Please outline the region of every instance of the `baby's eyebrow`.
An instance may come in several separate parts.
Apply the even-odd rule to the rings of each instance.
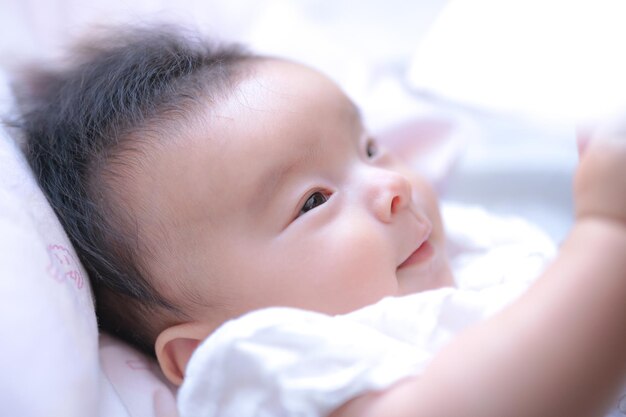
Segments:
[[[322,143],[318,140],[308,140],[304,146],[300,147],[278,164],[261,173],[258,177],[257,184],[254,188],[251,196],[249,206],[258,210],[266,208],[269,203],[286,179],[290,178],[297,170],[307,163],[315,160],[322,154]],[[362,118],[360,108],[353,102],[349,99],[346,114],[349,123],[354,126],[362,127]]]
[[[282,161],[259,175],[250,200],[250,205],[256,209],[267,207],[271,199],[275,196],[281,185],[304,165],[318,157],[321,152],[321,143],[318,141],[308,141],[306,145],[300,148]]]

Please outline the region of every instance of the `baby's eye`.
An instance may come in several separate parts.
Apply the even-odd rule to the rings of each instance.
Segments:
[[[324,204],[328,199],[327,195],[319,191],[317,191],[310,196],[306,201],[302,207],[300,211],[298,216],[300,216],[320,205]]]
[[[379,151],[378,144],[376,140],[372,138],[367,139],[366,148],[366,153],[367,157],[371,159],[372,158],[377,155]]]

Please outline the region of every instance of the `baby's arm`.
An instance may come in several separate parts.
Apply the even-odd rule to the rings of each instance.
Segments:
[[[421,377],[408,379],[381,393],[368,394],[351,401],[333,413],[331,417],[357,417],[444,416],[482,417],[598,416],[609,407],[626,375],[626,138],[609,141],[594,141],[583,156],[577,175],[575,188],[577,220],[555,261],[530,290],[511,306],[492,318],[465,331],[436,357]]]

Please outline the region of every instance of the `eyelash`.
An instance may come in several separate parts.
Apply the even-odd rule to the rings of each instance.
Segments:
[[[365,153],[367,157],[367,158],[371,159],[378,155],[379,151],[379,147],[377,142],[376,139],[372,138],[368,138],[366,144],[365,149]]]
[[[303,204],[297,217],[299,217],[303,215],[321,205],[327,202],[330,196],[325,193],[321,191],[316,191],[310,195]],[[313,199],[317,196],[321,196],[323,200],[317,204]],[[316,204],[316,205],[311,207],[312,204]],[[311,204],[308,203],[311,202]]]

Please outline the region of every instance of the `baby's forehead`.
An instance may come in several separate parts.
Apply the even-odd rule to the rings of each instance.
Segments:
[[[325,75],[314,69],[294,62],[275,59],[270,59],[255,64],[254,70],[250,72],[248,77],[244,77],[234,90],[233,100],[227,100],[236,105],[241,105],[249,110],[268,112],[276,112],[275,117],[281,117],[286,113],[295,113],[308,110],[319,110],[324,109],[348,120],[361,122],[361,114],[359,109],[354,103],[341,89],[338,85]],[[322,115],[318,113],[303,113],[308,117],[317,118]]]
[[[315,141],[325,135],[337,134],[338,130],[364,130],[360,110],[335,83],[325,76],[310,68],[287,61],[270,60],[257,65],[248,77],[241,80],[226,99],[208,106],[202,110],[202,123],[190,130],[189,135],[194,146],[204,147],[208,139],[214,152],[223,153],[237,153],[246,158],[250,152],[258,151],[259,160],[277,156],[303,146],[310,146],[307,141]],[[237,158],[237,154],[230,157]]]
[[[160,207],[158,214],[151,211],[148,217],[166,216],[171,219],[193,218],[207,212],[208,202],[212,211],[230,210],[227,203],[249,194],[261,175],[269,185],[292,173],[307,161],[318,161],[321,153],[330,152],[334,138],[355,137],[363,130],[359,109],[331,80],[314,70],[291,62],[272,60],[260,64],[236,85],[231,93],[222,100],[202,105],[197,116],[188,119],[185,124],[177,123],[178,130],[166,140],[165,146],[147,147],[145,151],[147,157],[142,163],[144,172],[131,180],[136,183],[130,198],[143,200],[142,207]]]

